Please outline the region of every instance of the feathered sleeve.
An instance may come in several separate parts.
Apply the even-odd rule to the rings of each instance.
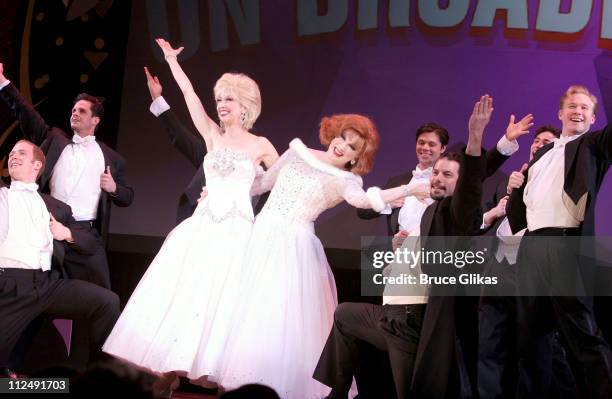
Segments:
[[[349,204],[357,208],[366,209],[373,209],[378,212],[385,208],[385,204],[380,194],[381,190],[377,187],[372,187],[365,191],[363,189],[361,179],[355,176],[355,178],[347,178],[343,179],[343,185],[341,195]]]

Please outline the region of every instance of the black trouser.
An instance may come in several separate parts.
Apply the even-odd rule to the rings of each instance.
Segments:
[[[551,380],[550,365],[552,357],[551,334],[557,326],[578,364],[577,384],[583,398],[612,398],[612,373],[610,348],[603,338],[595,322],[591,297],[583,296],[530,296],[536,293],[543,295],[547,291],[554,294],[560,286],[589,280],[579,270],[580,261],[576,245],[558,240],[559,236],[574,235],[578,231],[571,229],[546,228],[532,232],[527,232],[519,250],[518,261],[518,294],[527,293],[527,296],[517,296],[518,348],[520,379],[521,397],[546,398]],[[528,236],[556,237],[556,239],[533,241]]]
[[[498,284],[493,288],[484,287],[479,306],[479,334],[478,357],[478,390],[480,399],[495,398],[509,398],[514,397],[518,375],[517,371],[516,342],[516,300],[514,296],[488,296],[493,294],[492,289],[509,294],[516,290],[515,283],[515,271],[516,265],[510,265],[504,257],[501,263],[492,258],[486,269],[486,273],[498,277]]]
[[[366,342],[388,352],[396,390],[398,398],[404,398],[408,397],[418,342],[425,308],[425,304],[407,305],[386,305],[382,306],[363,303],[341,303],[334,313],[334,324],[314,373],[314,378],[324,384],[333,388],[335,392],[346,394],[350,388],[353,377],[361,359],[360,354],[360,342]]]
[[[84,255],[72,249],[68,246],[64,257],[63,266],[66,272],[68,278],[86,281],[108,289],[111,289],[110,276],[107,255],[103,243],[102,238],[96,228],[92,226],[93,222],[88,221],[76,222],[80,225],[96,238],[96,247],[94,255]]]
[[[478,370],[478,390],[480,399],[497,398],[512,398],[516,396],[518,380],[518,366],[516,333],[516,296],[494,296],[492,291],[507,293],[516,292],[515,273],[517,265],[510,265],[505,258],[500,263],[492,259],[488,266],[491,270],[487,273],[497,276],[500,282],[493,288],[483,288],[483,295],[480,299],[479,314],[479,347]],[[547,370],[544,366],[539,370],[545,373],[534,378],[551,381],[550,398],[576,398],[576,389],[574,379],[563,348],[556,333],[550,335],[550,342],[552,354],[552,364],[545,359],[538,360],[552,366]],[[545,339],[542,344],[549,345]]]
[[[29,324],[40,315],[47,315],[60,318],[83,320],[87,321],[91,352],[94,357],[100,353],[101,346],[114,325],[119,315],[119,300],[117,295],[108,290],[86,282],[75,280],[59,279],[55,273],[38,270],[12,269],[0,269],[0,366],[5,367],[9,366],[9,356],[19,338]]]

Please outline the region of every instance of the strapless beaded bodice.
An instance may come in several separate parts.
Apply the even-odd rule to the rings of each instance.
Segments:
[[[251,204],[250,189],[256,174],[256,170],[253,163],[246,153],[230,149],[224,148],[211,151],[204,157],[204,168],[208,193],[206,197],[198,206],[194,214],[207,214],[214,222],[219,223],[230,217],[239,216],[253,221],[254,217]]]

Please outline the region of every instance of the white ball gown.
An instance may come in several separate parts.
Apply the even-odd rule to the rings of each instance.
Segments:
[[[246,271],[240,291],[240,300],[234,314],[234,326],[226,348],[227,356],[219,382],[226,388],[234,388],[246,383],[261,383],[272,387],[284,398],[321,398],[330,392],[328,388],[311,377],[331,328],[337,302],[335,282],[321,243],[314,233],[313,223],[322,212],[346,200],[352,205],[363,208],[371,208],[370,196],[363,191],[360,177],[327,164],[320,160],[298,139],[293,139],[289,150],[254,184],[254,190],[261,192],[274,186],[265,206],[257,218],[245,257]]]
[[[174,370],[193,379],[214,374],[223,355],[231,309],[238,298],[237,283],[242,277],[243,257],[251,234],[254,217],[251,203],[250,190],[257,171],[246,153],[225,149],[217,149],[208,153],[203,161],[209,195],[197,207],[193,216],[182,222],[169,234],[160,250],[139,283],[103,347],[104,351],[150,372],[158,374]]]

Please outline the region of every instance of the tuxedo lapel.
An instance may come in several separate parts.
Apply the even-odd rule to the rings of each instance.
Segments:
[[[53,244],[52,263],[60,272],[62,276],[65,276],[64,263],[65,252],[65,248],[64,244],[54,239]],[[45,203],[46,206],[49,213],[53,215],[53,217],[61,223],[66,223],[66,218],[67,216],[60,207],[54,205],[52,200],[50,196],[45,194],[41,194],[41,197]]]
[[[546,153],[551,150],[554,146],[554,142],[550,142],[552,143],[547,144],[537,151],[536,152],[533,158],[528,164],[528,168],[527,170],[536,162]],[[527,175],[527,171],[525,171],[524,173],[526,177]]]
[[[421,219],[421,236],[424,237],[431,235],[430,233],[435,213],[437,212],[440,201],[436,201],[427,208],[426,209]]]
[[[587,168],[589,165],[585,163],[575,164],[578,152],[584,139],[585,135],[580,138],[572,141],[565,146],[564,157],[564,190],[574,204],[578,204],[582,197],[589,191],[588,182],[588,173],[584,170],[578,170],[578,168]]]

